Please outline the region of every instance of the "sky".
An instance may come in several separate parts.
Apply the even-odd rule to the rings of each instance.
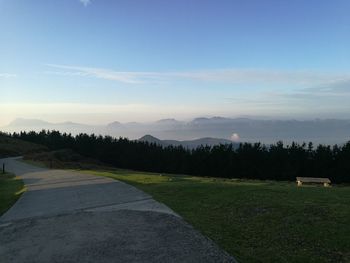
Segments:
[[[115,121],[151,121],[163,118],[188,119],[201,116],[237,117],[310,119],[315,118],[350,118],[350,1],[346,0],[263,0],[168,0],[31,0],[0,0],[0,127],[17,118],[35,118],[53,122],[70,121],[94,124],[100,124]]]

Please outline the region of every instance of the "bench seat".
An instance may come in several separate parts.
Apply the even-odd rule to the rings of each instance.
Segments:
[[[306,177],[296,177],[296,180],[298,184],[298,186],[300,186],[304,183],[324,183],[322,184],[326,187],[330,186],[330,184],[331,182],[329,178],[322,178]]]

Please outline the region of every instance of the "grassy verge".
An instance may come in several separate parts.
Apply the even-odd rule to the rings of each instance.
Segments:
[[[93,174],[111,177],[133,185],[152,195],[155,199],[164,203],[170,207],[196,228],[219,244],[223,248],[242,262],[350,262],[350,187],[334,187],[328,188],[309,186],[298,188],[294,183],[235,180],[231,180],[167,175],[162,176],[154,174],[125,171],[102,172],[94,171],[86,171]]]
[[[0,216],[8,210],[17,200],[24,191],[25,190],[24,185],[22,180],[9,173],[5,173],[7,174],[0,174]]]

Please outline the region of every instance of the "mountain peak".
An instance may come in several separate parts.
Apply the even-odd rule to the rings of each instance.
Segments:
[[[38,119],[32,119],[18,118],[14,120],[7,126],[10,126],[43,126],[48,125],[51,123]]]
[[[178,121],[176,119],[172,118],[169,118],[165,119],[161,119],[155,122],[158,123],[177,123]]]
[[[148,135],[145,135],[142,137],[138,139],[138,141],[152,143],[161,144],[161,140],[151,135],[147,134]]]
[[[207,122],[211,119],[204,117],[199,117],[194,119],[193,118],[192,123],[196,123]]]
[[[118,127],[122,125],[120,122],[116,121],[112,122],[108,124],[107,125],[108,128],[113,128]]]

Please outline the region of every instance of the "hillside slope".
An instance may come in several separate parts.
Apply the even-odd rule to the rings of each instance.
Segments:
[[[48,150],[47,147],[37,144],[17,139],[6,137],[8,136],[2,135],[0,133],[0,158],[2,158],[14,156],[18,156],[26,154],[35,153],[46,151]]]

